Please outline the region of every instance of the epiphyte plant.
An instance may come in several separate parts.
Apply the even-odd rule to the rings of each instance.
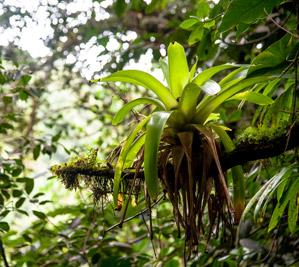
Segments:
[[[235,99],[264,105],[271,104],[273,99],[254,91],[256,84],[267,83],[270,77],[261,77],[245,78],[248,67],[232,64],[227,64],[211,67],[197,74],[197,62],[189,69],[184,49],[178,42],[168,45],[168,62],[160,61],[164,76],[168,86],[166,86],[148,73],[138,70],[121,70],[99,80],[103,82],[123,82],[146,88],[154,93],[156,97],[143,97],[135,99],[127,103],[118,111],[113,120],[114,124],[121,123],[132,109],[138,105],[150,104],[154,106],[153,112],[138,122],[123,144],[115,165],[114,186],[113,196],[116,205],[121,188],[122,173],[124,169],[132,166],[133,160],[139,153],[143,153],[141,159],[144,172],[146,191],[151,199],[155,200],[161,191],[160,182],[173,206],[174,214],[178,228],[184,227],[186,243],[190,248],[197,244],[200,236],[206,232],[204,225],[204,215],[208,214],[209,225],[208,238],[221,222],[224,227],[231,228],[231,222],[238,223],[245,206],[245,194],[243,170],[241,166],[232,167],[233,185],[232,199],[225,176],[219,158],[220,142],[228,152],[234,149],[234,144],[226,131],[230,130],[222,124],[218,113],[215,113],[220,105],[229,100]],[[218,82],[211,79],[220,72],[229,69],[234,70]]]

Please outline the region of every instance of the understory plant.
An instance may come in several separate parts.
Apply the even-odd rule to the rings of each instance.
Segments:
[[[143,87],[153,92],[157,97],[143,97],[135,99],[125,104],[114,117],[113,124],[120,124],[135,106],[140,105],[153,105],[153,111],[148,115],[142,116],[123,143],[114,167],[115,172],[113,193],[115,205],[118,205],[119,198],[122,194],[122,173],[124,169],[132,167],[136,169],[136,177],[142,167],[144,171],[146,193],[150,201],[155,201],[163,189],[167,194],[173,206],[174,215],[178,229],[183,228],[185,232],[186,245],[190,248],[198,244],[200,236],[205,235],[209,238],[214,232],[217,236],[220,228],[233,231],[233,225],[238,223],[245,206],[244,174],[241,166],[234,166],[232,170],[233,190],[231,195],[225,172],[222,167],[220,157],[221,145],[228,153],[234,149],[234,144],[227,133],[228,129],[222,122],[216,109],[225,102],[234,99],[244,101],[249,101],[262,105],[272,104],[272,98],[254,91],[256,87],[262,84],[266,85],[271,78],[266,76],[246,78],[247,66],[227,64],[212,67],[197,73],[197,62],[189,69],[184,49],[180,44],[175,42],[168,45],[168,62],[160,61],[167,87],[148,73],[138,70],[121,70],[99,80],[103,82],[123,82]],[[218,82],[212,79],[215,75],[224,70],[233,70]]]

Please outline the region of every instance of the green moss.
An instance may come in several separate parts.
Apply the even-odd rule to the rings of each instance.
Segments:
[[[287,121],[283,121],[278,127],[269,127],[264,125],[257,127],[250,127],[246,128],[242,134],[238,136],[237,140],[237,144],[244,143],[255,143],[266,142],[282,135],[286,132],[289,126],[289,124]]]
[[[68,162],[58,165],[52,166],[50,170],[55,175],[60,179],[67,189],[79,189],[81,181],[88,187],[97,192],[97,196],[100,196],[99,190],[104,192],[105,191],[110,190],[111,185],[106,183],[101,182],[101,178],[91,174],[99,170],[101,170],[108,167],[105,163],[99,161],[97,157],[97,149],[93,149],[86,155],[71,158]]]
[[[97,149],[92,149],[87,155],[77,156],[69,159],[69,161],[65,163],[59,165],[55,165],[50,168],[51,172],[59,176],[60,173],[67,169],[71,170],[72,169],[76,170],[81,169],[87,169],[85,168],[91,169],[89,168],[95,169],[100,166],[100,162],[98,162],[97,157]]]
[[[83,188],[87,188],[91,190],[95,203],[106,197],[108,193],[109,194],[113,192],[113,177],[107,174],[111,169],[112,167],[107,165],[107,162],[102,162],[98,160],[97,155],[97,150],[91,150],[88,154],[77,157],[71,158],[68,162],[58,165],[52,166],[50,170],[53,174],[57,176],[67,189],[74,190]],[[121,192],[127,194],[132,186],[133,179],[125,179],[122,182],[122,187]],[[138,194],[140,188],[136,187],[133,193]]]

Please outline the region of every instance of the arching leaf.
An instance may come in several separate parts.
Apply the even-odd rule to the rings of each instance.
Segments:
[[[248,87],[249,87],[258,83],[265,82],[270,79],[273,79],[270,77],[255,77],[257,78],[253,78],[247,79],[245,80],[240,83],[238,83],[234,86],[227,88],[223,88],[220,93],[216,96],[209,98],[209,101],[204,101],[206,102],[198,104],[195,120],[201,123],[202,123],[206,120],[210,113],[214,112],[216,108],[217,108],[224,102],[229,98]]]
[[[167,88],[159,81],[151,75],[143,71],[137,70],[122,70],[124,71],[119,71],[112,74],[106,77],[100,79],[101,82],[127,82],[136,85],[142,86],[154,92],[165,105],[167,109],[171,109],[177,105],[177,101]]]
[[[136,137],[141,130],[146,124],[149,121],[150,117],[146,117],[136,125],[136,126],[132,132],[128,137],[125,142],[122,148],[117,162],[115,168],[114,178],[113,189],[113,194],[114,204],[117,205],[119,189],[120,185],[122,171],[124,166],[126,162],[126,158],[130,150],[131,146],[135,140]]]
[[[224,65],[215,66],[207,69],[198,74],[192,81],[194,83],[198,85],[199,86],[203,85],[206,81],[207,81],[213,76],[219,72],[223,70],[231,68],[235,68],[239,66],[238,65],[232,64],[222,64]]]
[[[159,191],[158,170],[158,152],[161,136],[166,123],[171,113],[169,112],[159,111],[154,113],[153,113],[147,125],[146,130],[146,134],[144,150],[144,167],[145,181],[148,193],[153,200],[155,200],[157,196]]]
[[[194,77],[195,73],[197,69],[198,57],[196,56],[195,62],[192,67],[190,71],[190,75],[189,80],[190,82]]]
[[[163,110],[165,110],[165,107],[163,103],[157,99],[152,98],[148,97],[143,97],[131,101],[127,103],[118,111],[114,117],[112,122],[114,125],[118,124],[123,121],[123,120],[125,117],[135,106],[143,104],[152,104],[159,108]]]

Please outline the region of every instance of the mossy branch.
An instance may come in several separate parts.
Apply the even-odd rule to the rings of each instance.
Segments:
[[[224,169],[228,169],[232,167],[237,165],[241,165],[251,161],[268,158],[280,155],[289,150],[291,150],[299,146],[299,122],[296,123],[288,127],[283,131],[278,131],[271,137],[260,138],[257,140],[245,140],[239,143],[234,150],[229,153],[223,153],[221,157],[221,162]]]
[[[256,139],[247,136],[240,141],[239,142],[234,150],[228,153],[224,152],[220,155],[220,159],[223,170],[226,170],[234,166],[241,165],[251,161],[277,156],[287,151],[295,148],[299,146],[299,123],[297,122],[291,126],[275,132],[269,136],[269,135],[260,136]],[[79,187],[79,178],[81,178],[87,186],[93,190],[94,196],[96,199],[107,193],[111,193],[113,190],[113,184],[114,170],[105,164],[98,162],[96,158],[96,152],[93,153],[84,158],[83,157],[58,166],[54,166],[51,168],[52,172],[60,178],[67,188],[71,189],[75,189]],[[123,190],[124,194],[129,185],[130,186],[133,180],[135,173],[134,169],[127,169],[123,171],[122,178],[125,185]],[[138,184],[145,177],[142,170],[138,173],[137,180]],[[170,166],[170,173],[173,171]]]

